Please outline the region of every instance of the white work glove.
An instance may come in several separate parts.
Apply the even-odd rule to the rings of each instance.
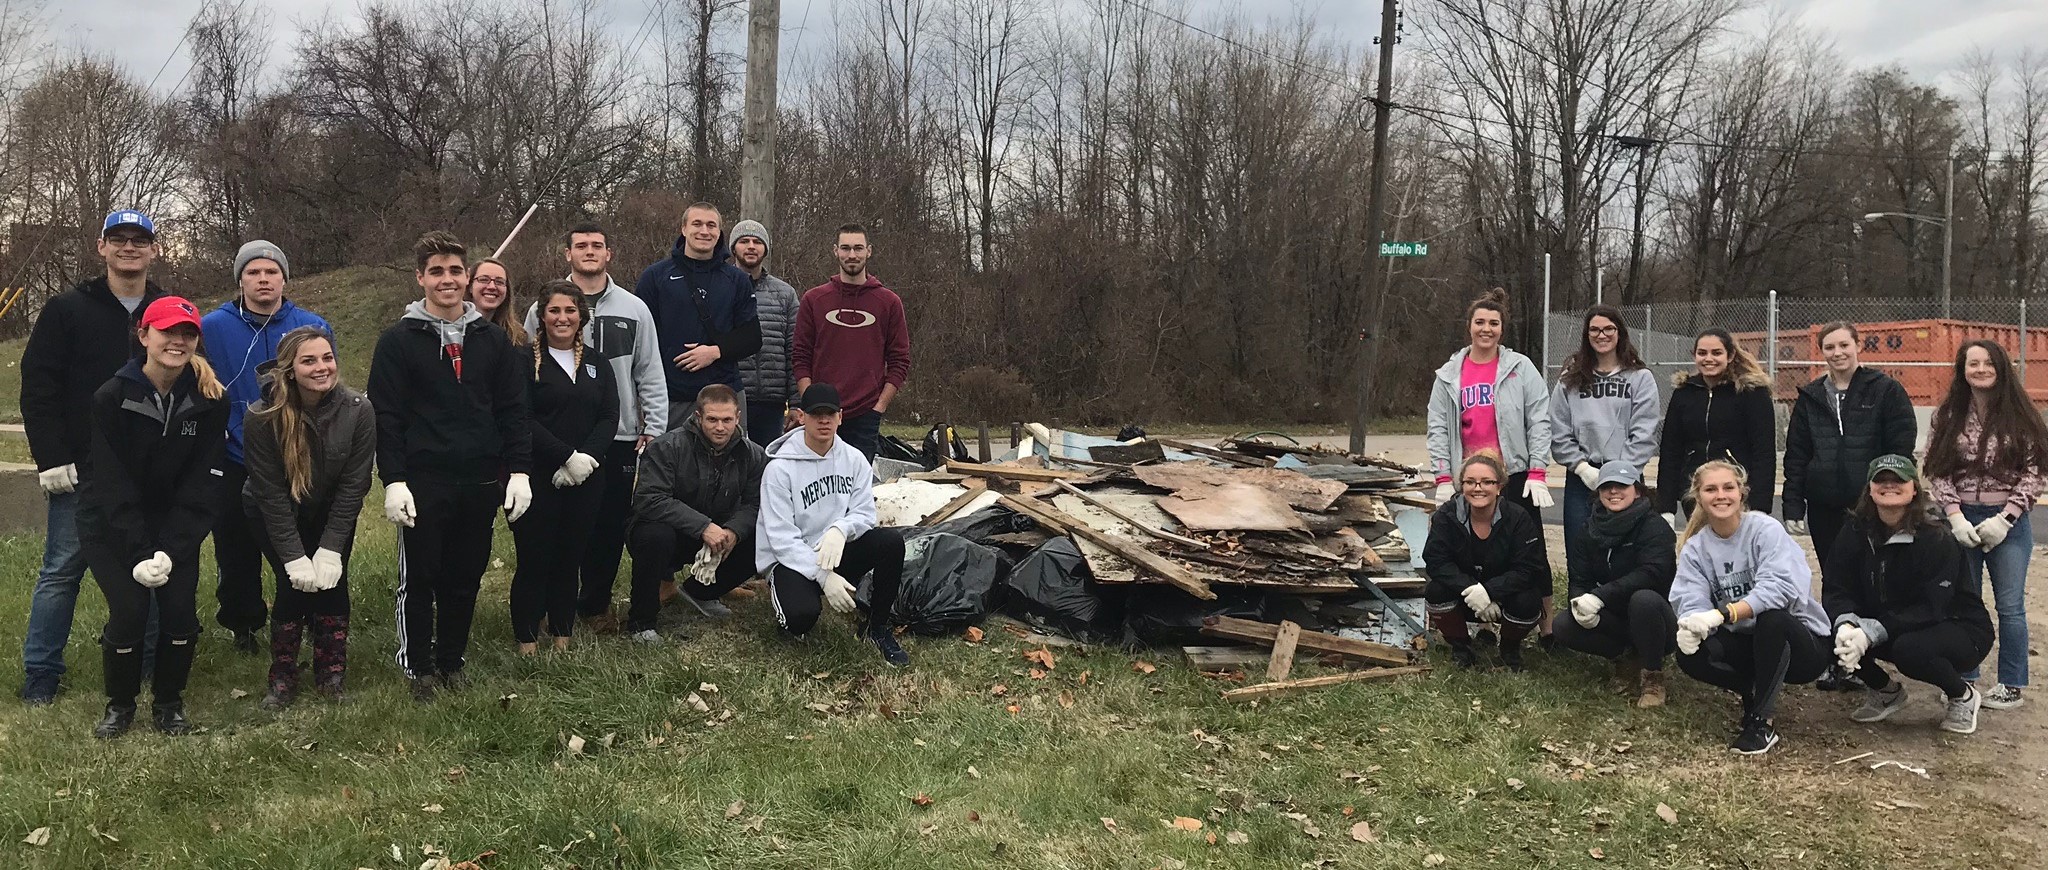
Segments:
[[[530,507],[532,500],[532,494],[529,482],[529,476],[525,473],[512,473],[509,477],[506,487],[505,499],[502,508],[507,514],[508,522],[517,521]]]
[[[1836,634],[1834,650],[1839,665],[1846,671],[1853,671],[1857,669],[1861,659],[1870,647],[1870,640],[1867,634],[1856,624],[1845,624],[1839,628]]]
[[[315,574],[315,591],[323,591],[336,588],[341,580],[344,572],[344,563],[339,553],[324,548],[316,550],[311,559]]]
[[[1494,621],[1501,614],[1498,605],[1492,601],[1483,584],[1475,583],[1462,590],[1462,597],[1479,621],[1486,622]]]
[[[1677,644],[1681,652],[1690,655],[1697,652],[1703,640],[1715,629],[1724,624],[1725,620],[1722,614],[1717,610],[1710,609],[1692,614],[1678,620]]]
[[[599,466],[598,460],[587,454],[580,452],[573,452],[551,479],[557,489],[572,487],[582,484]]]
[[[1675,512],[1661,514],[1662,519],[1671,527],[1674,532],[1683,532],[1683,525],[1678,518]]]
[[[138,562],[133,568],[131,573],[134,580],[142,585],[153,589],[163,586],[168,581],[172,568],[172,562],[168,554],[162,551],[156,551],[152,557]]]
[[[1440,503],[1446,503],[1452,498],[1454,491],[1453,484],[1448,482],[1438,484],[1434,492],[1434,500]]]
[[[1524,496],[1538,509],[1553,507],[1554,501],[1545,482],[1533,480],[1525,481]]]
[[[1573,467],[1573,472],[1589,490],[1597,491],[1598,487],[1599,470],[1586,461],[1580,461]]]
[[[1978,524],[1975,529],[1981,548],[1988,553],[2000,544],[2006,538],[2013,524],[2001,514],[1997,514]]]
[[[723,554],[714,553],[711,547],[706,546],[699,549],[691,567],[691,576],[699,584],[709,586],[715,584],[717,572],[725,557]]]
[[[301,592],[311,593],[319,590],[315,565],[310,558],[302,556],[283,563],[286,577],[291,586]]]
[[[1601,620],[1600,612],[1605,603],[1595,595],[1588,593],[1576,597],[1570,600],[1569,605],[1573,618],[1582,628],[1589,629],[1597,628]]]
[[[1676,632],[1676,645],[1680,653],[1686,655],[1692,655],[1698,652],[1704,637],[1694,633],[1681,626]]]
[[[1808,536],[1810,533],[1809,523],[1805,520],[1788,520],[1784,523],[1784,527],[1788,534],[1796,536]]]
[[[827,571],[820,575],[819,581],[825,602],[835,613],[851,613],[855,608],[855,587],[834,571]]]
[[[825,532],[815,549],[817,554],[818,566],[821,572],[833,572],[840,566],[846,541],[846,537],[843,531],[834,525]]]
[[[74,492],[78,481],[77,464],[67,464],[39,472],[39,482],[43,490],[48,494],[62,494]]]
[[[417,518],[416,505],[410,493],[408,484],[404,482],[395,482],[387,485],[385,489],[384,513],[388,521],[409,528],[413,527]]]
[[[1953,537],[1960,543],[1967,548],[1979,547],[1982,543],[1977,527],[1971,524],[1960,512],[1948,514],[1947,518]]]

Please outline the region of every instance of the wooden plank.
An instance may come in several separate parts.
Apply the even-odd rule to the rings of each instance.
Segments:
[[[1203,600],[1214,600],[1216,596],[1205,583],[1180,566],[1151,551],[1130,542],[1102,532],[1075,519],[1049,504],[1028,499],[1005,495],[1000,497],[999,503],[1061,534],[1070,534],[1084,538],[1112,552],[1136,566],[1160,577],[1185,592]]]
[[[1286,680],[1291,671],[1298,641],[1302,631],[1300,625],[1292,621],[1283,621],[1280,625],[1269,658],[1267,670],[1267,681],[1277,682]]]
[[[1305,630],[1300,632],[1297,643],[1298,648],[1318,652],[1334,653],[1382,665],[1397,666],[1410,664],[1410,651],[1388,645],[1350,639],[1326,633]],[[1264,644],[1275,644],[1280,627],[1271,624],[1228,617],[1210,617],[1204,620],[1202,634]]]
[[[1088,477],[1088,473],[1005,465],[987,465],[948,460],[945,468],[951,472],[982,477],[997,477],[1020,481],[1048,482],[1058,480],[1076,480]]]
[[[1159,463],[1132,467],[1132,474],[1149,486],[1175,491],[1200,486],[1217,487],[1236,484],[1249,485],[1271,491],[1293,508],[1311,512],[1327,511],[1348,490],[1344,484],[1334,481],[1319,481],[1291,470],[1262,468],[1236,469],[1223,468],[1195,462]]]
[[[980,463],[986,464],[990,462],[992,457],[989,427],[987,421],[981,421],[978,426],[978,452],[977,456]]]
[[[1241,467],[1254,468],[1271,467],[1273,460],[1251,457],[1228,453],[1210,448],[1172,439],[1156,438],[1156,442],[1164,446],[1173,448],[1184,452],[1206,457]]]
[[[1234,483],[1222,486],[1194,485],[1178,489],[1171,495],[1158,499],[1159,506],[1191,531],[1305,531],[1305,525],[1278,493],[1251,484]]]
[[[982,495],[985,490],[977,488],[969,488],[964,492],[953,499],[933,513],[916,524],[921,527],[928,527],[939,523],[951,517],[970,502]]]
[[[1146,441],[1126,446],[1122,444],[1088,447],[1089,459],[1098,462],[1131,465],[1142,462],[1164,460],[1164,450],[1158,442]]]
[[[1402,676],[1428,674],[1431,670],[1430,666],[1405,666],[1335,674],[1293,681],[1264,683],[1225,691],[1221,694],[1224,700],[1235,702],[1244,702],[1347,683],[1387,679]]]
[[[1200,540],[1176,534],[1140,521],[1129,514],[1113,507],[1094,497],[1085,491],[1065,481],[1057,481],[1056,485],[1093,506],[1106,512],[1145,533],[1161,539],[1204,550],[1208,549],[1208,544]]]
[[[1185,659],[1192,666],[1200,670],[1227,670],[1258,665],[1267,663],[1270,657],[1262,650],[1245,647],[1199,646],[1183,646],[1182,651]]]

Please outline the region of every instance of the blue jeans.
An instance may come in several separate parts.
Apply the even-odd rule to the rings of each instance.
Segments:
[[[837,435],[864,454],[872,462],[879,448],[879,429],[884,415],[880,412],[871,410],[858,416],[844,417]]]
[[[756,401],[748,400],[747,405],[746,437],[764,449],[773,441],[785,432],[784,423],[787,401]]]
[[[1585,486],[1577,474],[1567,471],[1561,508],[1564,539],[1568,544],[1578,540],[1585,531],[1596,503],[1596,494]]]
[[[2030,514],[2024,514],[2014,525],[2005,539],[1988,553],[1976,548],[1966,548],[1966,558],[1974,589],[1981,595],[1985,571],[1989,570],[1995,606],[1998,655],[1997,660],[1998,682],[2011,688],[2024,688],[2028,683],[2028,632],[2024,596],[2029,561],[2033,545]],[[1960,507],[1965,518],[1974,525],[2002,511],[2003,505],[1980,505],[1964,504]],[[1972,682],[1979,677],[1978,671],[1973,669],[1962,677]]]
[[[65,672],[64,653],[70,634],[81,582],[87,569],[77,529],[78,494],[74,493],[47,494],[47,531],[42,565],[33,593],[23,652],[24,671],[30,676],[41,674],[61,675]]]

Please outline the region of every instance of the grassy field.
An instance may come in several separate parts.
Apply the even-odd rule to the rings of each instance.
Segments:
[[[979,644],[955,638],[909,640],[913,667],[893,672],[836,624],[801,645],[777,638],[764,601],[744,601],[730,624],[679,623],[690,639],[655,649],[601,636],[566,654],[523,659],[511,652],[502,563],[488,574],[469,667],[477,685],[428,707],[410,702],[391,658],[394,561],[391,527],[366,521],[357,547],[351,700],[337,707],[309,698],[280,716],[258,709],[266,659],[238,655],[216,634],[203,647],[188,706],[203,734],[170,740],[144,730],[105,744],[86,733],[101,705],[94,633],[104,614],[95,589],[82,595],[65,696],[51,709],[0,702],[0,855],[18,867],[417,868],[438,853],[459,862],[495,850],[488,868],[1157,868],[1429,867],[1562,867],[1793,867],[1984,866],[2032,866],[2033,854],[1993,834],[2007,821],[2000,810],[1958,789],[1828,763],[1844,751],[1839,716],[1781,718],[1787,747],[1763,760],[1728,755],[1732,705],[1681,678],[1665,711],[1634,711],[1602,688],[1602,669],[1583,659],[1532,654],[1532,674],[1452,673],[1336,688],[1252,707],[1220,702],[1221,682],[1195,673],[1169,652],[1059,651],[1049,675],[1034,680],[1019,640],[993,627]],[[0,594],[0,648],[18,648],[30,585],[17,581]],[[1900,831],[1869,802],[1907,794],[1943,822]],[[0,566],[17,579],[32,576],[40,541],[0,538]],[[202,582],[202,614],[211,617],[211,576]],[[499,558],[511,560],[509,536],[500,530]],[[47,827],[45,846],[20,842]]]

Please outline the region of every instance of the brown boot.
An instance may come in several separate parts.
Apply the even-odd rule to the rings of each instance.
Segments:
[[[1625,653],[1613,660],[1614,665],[1611,688],[1614,694],[1625,695],[1637,693],[1639,688],[1641,670],[1640,663],[1632,653]]]
[[[1640,692],[1634,705],[1640,708],[1652,708],[1664,706],[1666,699],[1666,686],[1662,670],[1655,671],[1645,670],[1640,673]]]

